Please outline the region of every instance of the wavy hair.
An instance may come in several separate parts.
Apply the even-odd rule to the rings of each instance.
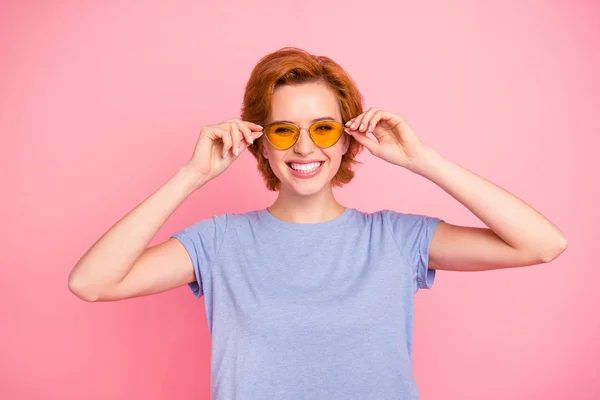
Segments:
[[[262,57],[254,68],[246,85],[240,119],[262,125],[270,118],[272,99],[275,88],[281,85],[291,85],[309,82],[322,82],[332,89],[337,97],[342,117],[344,123],[363,112],[363,98],[355,83],[342,67],[328,57],[313,55],[304,50],[293,47],[286,47]],[[331,186],[342,186],[350,182],[355,174],[351,165],[362,163],[354,158],[365,147],[349,135],[350,142],[347,152],[343,155],[339,169],[331,181]],[[276,191],[280,189],[280,182],[272,170],[268,160],[263,155],[263,140],[256,140],[247,148],[257,160],[259,170],[269,190]]]

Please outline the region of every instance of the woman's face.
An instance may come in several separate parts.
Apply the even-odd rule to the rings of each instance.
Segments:
[[[311,195],[329,187],[330,182],[339,169],[342,155],[347,151],[351,136],[345,133],[333,146],[323,149],[316,145],[309,136],[308,129],[315,120],[326,119],[343,122],[337,99],[332,90],[320,81],[296,85],[283,85],[276,88],[273,95],[273,99],[271,117],[268,123],[275,121],[285,121],[292,122],[300,128],[300,136],[294,146],[287,150],[280,150],[274,147],[264,137],[263,146],[263,154],[269,161],[271,168],[281,183],[280,190],[289,190],[303,196]],[[323,163],[313,172],[309,173],[292,170],[293,166],[307,171],[307,165],[299,167],[297,163],[316,162]]]

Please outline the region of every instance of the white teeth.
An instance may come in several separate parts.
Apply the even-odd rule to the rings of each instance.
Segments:
[[[318,162],[316,163],[304,164],[300,164],[292,163],[290,164],[293,169],[298,171],[307,172],[311,172],[317,169],[322,163]]]

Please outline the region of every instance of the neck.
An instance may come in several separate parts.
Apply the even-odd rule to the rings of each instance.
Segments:
[[[333,194],[332,188],[329,185],[321,191],[312,195],[304,196],[283,190],[280,190],[277,198],[273,204],[267,209],[271,214],[277,218],[286,222],[297,223],[316,223],[325,222],[336,218],[344,211],[345,207],[338,203]]]

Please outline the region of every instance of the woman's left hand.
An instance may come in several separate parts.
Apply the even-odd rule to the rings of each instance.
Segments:
[[[427,148],[421,141],[401,116],[393,113],[374,108],[370,108],[369,110],[348,121],[345,125],[345,131],[352,136],[360,143],[366,147],[372,154],[390,163],[410,169],[415,166],[420,157],[426,152]],[[366,135],[371,132],[378,140],[374,140]]]

